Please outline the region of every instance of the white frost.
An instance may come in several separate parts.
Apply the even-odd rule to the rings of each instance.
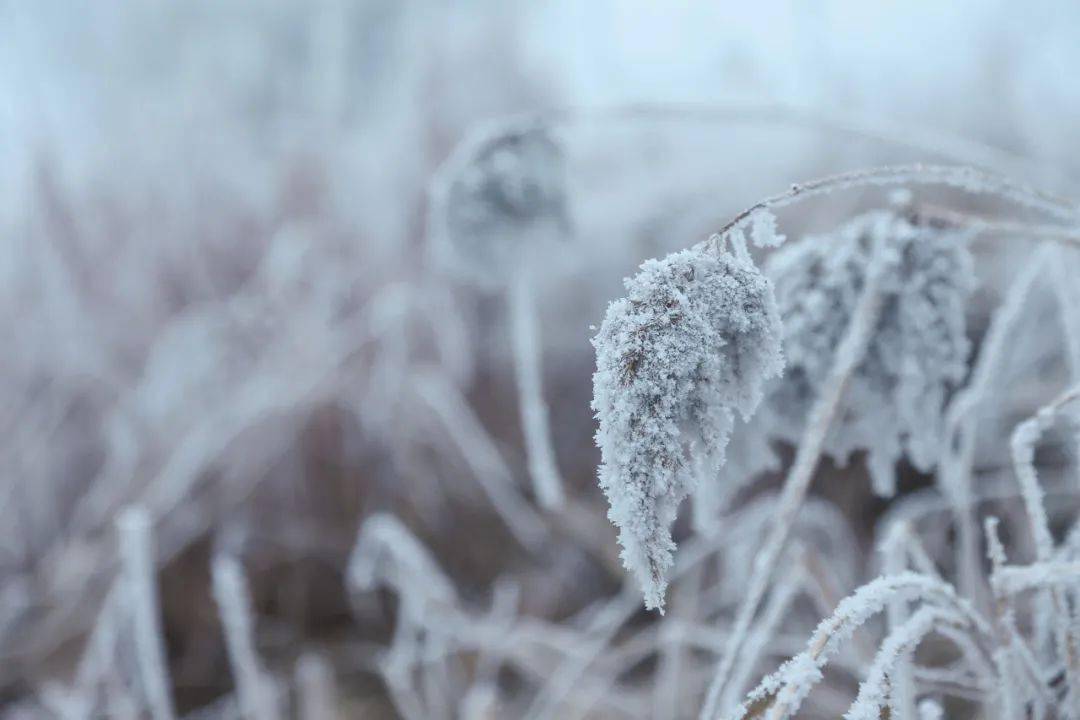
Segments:
[[[781,373],[780,326],[770,283],[747,258],[695,248],[644,263],[638,275],[625,281],[628,297],[611,303],[600,331],[593,342],[597,353],[593,408],[600,423],[596,441],[603,452],[599,482],[611,505],[609,517],[619,527],[623,563],[636,575],[644,590],[647,608],[663,608],[667,576],[675,546],[669,530],[681,502],[693,488],[696,466],[706,478],[714,475],[724,461],[724,449],[734,421],[734,409],[749,418],[761,400],[763,381]]]
[[[777,287],[777,299],[784,325],[788,369],[786,383],[772,396],[770,404],[781,436],[794,442],[799,438],[806,413],[830,368],[835,348],[849,322],[876,245],[881,241],[887,252],[882,282],[884,302],[872,339],[844,397],[844,407],[827,440],[826,452],[843,464],[855,450],[868,450],[868,465],[876,492],[891,496],[895,485],[894,464],[903,453],[921,471],[932,471],[941,455],[942,413],[947,397],[965,376],[970,345],[965,332],[964,307],[974,284],[965,235],[884,210],[860,215],[829,235],[809,236],[785,246],[770,257],[767,270]]]

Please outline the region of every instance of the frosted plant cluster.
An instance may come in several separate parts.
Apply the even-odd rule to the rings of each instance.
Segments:
[[[570,3],[542,3],[522,22],[512,4],[192,0],[185,3],[0,3],[1,118],[0,269],[0,719],[5,720],[346,720],[735,720],[1080,720],[1080,282],[1080,187],[1069,168],[1070,106],[1029,100],[1060,81],[1047,69],[1076,54],[1067,32],[987,31],[988,3],[949,5],[957,27],[917,27],[920,43],[897,46],[912,81],[887,87],[863,54],[896,26],[828,57],[802,23],[754,9],[719,35],[697,12],[709,79],[768,78],[770,90],[871,67],[864,84],[835,83],[852,97],[883,100],[876,117],[850,113],[822,80],[820,109],[781,103],[625,104],[609,58],[627,37],[668,37],[657,12],[576,10],[583,42],[564,59],[592,80],[572,89],[532,55]],[[993,61],[1022,67],[962,94],[922,92],[942,72],[928,46],[971,53],[972,79],[988,77],[978,43]],[[956,137],[887,116],[914,97],[977,132]],[[989,137],[1043,150],[1054,166],[980,141]],[[807,51],[809,75],[787,84],[782,61]],[[739,62],[714,64],[718,38],[740,41]],[[1024,108],[1002,96],[1016,76],[1026,79]],[[1057,144],[1028,130],[1061,130]]]
[[[888,210],[854,217],[832,234],[807,236],[771,255],[766,270],[775,283],[789,365],[785,380],[771,398],[770,409],[775,410],[776,430],[788,439],[796,442],[809,408],[832,363],[832,352],[845,332],[875,252],[882,252],[882,309],[863,358],[852,378],[825,447],[834,460],[845,464],[854,451],[865,450],[875,490],[885,496],[895,491],[895,464],[903,453],[921,472],[932,472],[941,454],[944,403],[965,377],[970,346],[966,333],[965,310],[974,282],[965,232]]]
[[[596,441],[604,453],[599,482],[611,504],[610,518],[619,527],[623,561],[643,586],[647,606],[662,608],[674,547],[669,530],[681,502],[701,482],[715,482],[737,411],[748,419],[761,401],[763,382],[778,375],[783,367],[777,311],[770,284],[747,256],[690,249],[642,265],[639,274],[624,281],[628,296],[611,304],[594,342],[597,354],[593,407],[600,423]]]
[[[1004,346],[1046,253],[1036,254],[992,320],[983,356],[970,380],[966,311],[975,282],[970,244],[993,223],[957,213],[930,218],[910,207],[861,214],[828,235],[810,235],[772,253],[767,266],[776,288],[775,312],[772,282],[762,282],[762,295],[768,333],[716,341],[713,323],[693,323],[683,307],[695,299],[726,317],[732,302],[744,298],[744,287],[720,284],[717,293],[692,294],[698,271],[690,260],[719,250],[725,238],[733,238],[738,262],[748,262],[741,227],[749,223],[760,247],[778,247],[784,240],[763,207],[858,184],[945,182],[975,193],[1000,194],[1022,204],[1042,202],[1037,196],[964,175],[885,168],[799,185],[740,215],[709,243],[644,264],[638,276],[626,281],[627,297],[611,304],[598,337],[593,406],[599,420],[600,484],[611,504],[610,516],[619,528],[624,562],[644,587],[646,607],[663,607],[674,544],[670,532],[680,502],[699,482],[716,479],[732,428],[734,406],[749,416],[761,399],[763,383],[782,367],[775,335],[782,337],[788,370],[771,386],[766,419],[745,428],[787,439],[797,445],[764,540],[754,560],[700,710],[700,718],[796,717],[815,689],[827,683],[826,668],[877,614],[887,614],[887,631],[844,718],[933,716],[940,708],[938,697],[918,692],[931,676],[972,687],[991,717],[1074,718],[1080,695],[1077,567],[1066,561],[1071,540],[1056,548],[1034,459],[1039,438],[1080,395],[1072,388],[1017,427],[1011,440],[1019,505],[1036,551],[1034,565],[1011,566],[999,534],[1000,517],[987,515],[984,538],[992,568],[988,578],[975,580],[965,540],[957,545],[958,586],[947,581],[911,526],[929,507],[888,526],[881,547],[885,573],[837,603],[806,645],[738,703],[745,677],[744,663],[760,657],[763,637],[775,632],[777,604],[791,603],[789,558],[793,522],[804,502],[822,453],[844,464],[854,450],[865,450],[872,487],[879,496],[896,494],[895,467],[902,455],[922,473],[942,473],[941,485],[956,504],[971,470],[948,436],[998,371]],[[767,372],[735,373],[718,395],[698,370],[724,364],[733,348],[761,349],[760,337],[768,338]],[[923,669],[914,658],[931,639],[953,645],[960,658]],[[1034,615],[1021,624],[1019,595],[1035,592]],[[952,506],[960,533],[969,533],[971,507]],[[1067,336],[1072,334],[1068,296],[1055,294]],[[990,604],[972,588],[973,581],[992,591]],[[730,507],[730,492],[718,504]]]

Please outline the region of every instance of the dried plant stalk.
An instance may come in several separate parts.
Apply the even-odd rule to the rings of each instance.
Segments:
[[[508,290],[512,341],[522,427],[524,435],[529,472],[538,501],[545,508],[552,509],[560,507],[564,501],[563,482],[558,470],[553,443],[550,434],[549,408],[543,397],[541,374],[541,352],[534,284],[529,269],[517,273]]]
[[[242,568],[235,559],[220,554],[213,559],[212,570],[214,596],[218,606],[238,695],[241,715],[247,720],[277,720],[281,716],[275,696],[276,689],[272,680],[263,670],[254,646],[254,628],[250,596]]]
[[[154,720],[173,720],[175,712],[172,700],[159,609],[156,579],[155,546],[151,530],[151,520],[144,508],[130,507],[123,511],[116,521],[128,604],[131,612],[140,678],[147,701]]]

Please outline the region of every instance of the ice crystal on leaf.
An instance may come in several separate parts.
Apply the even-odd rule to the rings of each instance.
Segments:
[[[834,351],[849,322],[872,261],[885,263],[881,287],[884,305],[865,355],[850,381],[841,412],[827,439],[826,450],[837,462],[846,462],[853,450],[868,450],[868,464],[876,493],[891,495],[895,484],[894,462],[903,454],[922,472],[934,469],[941,451],[942,411],[948,395],[964,377],[970,345],[965,333],[964,307],[974,283],[965,234],[889,211],[878,211],[855,217],[833,234],[804,237],[771,255],[766,269],[775,284],[783,324],[789,372],[784,383],[771,397],[770,410],[776,414],[779,435],[797,441],[807,412],[832,363]]]
[[[778,232],[776,216],[767,210],[761,209],[751,214],[750,218],[751,222],[750,235],[752,240],[756,246],[761,247],[775,248],[781,246],[787,238]]]
[[[480,134],[470,142],[465,142],[446,163],[433,190],[431,217],[435,252],[444,265],[471,282],[486,288],[502,287],[510,278],[510,271],[521,263],[523,250],[564,234],[568,228],[563,151],[545,128],[534,124],[519,123]]]
[[[599,482],[610,503],[609,517],[619,529],[623,563],[642,584],[647,608],[663,608],[667,574],[673,562],[674,543],[669,532],[680,502],[692,491],[697,477],[715,480],[734,421],[734,409],[749,418],[761,400],[763,381],[781,373],[780,327],[771,285],[747,256],[694,248],[644,263],[637,275],[624,281],[628,296],[609,305],[604,322],[593,342],[597,355],[593,406],[600,425],[596,440],[603,453]]]

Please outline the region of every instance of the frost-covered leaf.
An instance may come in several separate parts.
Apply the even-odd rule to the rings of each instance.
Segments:
[[[647,607],[661,609],[674,546],[669,530],[681,502],[693,488],[697,472],[712,478],[722,464],[736,409],[748,418],[760,403],[762,382],[781,373],[780,327],[771,285],[747,257],[694,248],[644,263],[638,275],[625,281],[628,297],[612,302],[594,344],[597,354],[593,407],[600,422],[596,440],[603,453],[599,482],[610,503],[609,518],[619,527],[624,565],[636,575],[643,588]]]
[[[771,397],[770,408],[776,415],[778,435],[795,441],[817,391],[830,369],[835,349],[850,320],[876,246],[881,243],[886,265],[882,281],[883,307],[870,344],[846,391],[841,416],[834,422],[825,449],[837,462],[846,462],[853,450],[868,450],[868,463],[876,492],[891,495],[895,484],[894,464],[903,453],[919,470],[930,471],[936,466],[941,451],[942,411],[948,395],[965,376],[970,345],[965,333],[964,307],[974,284],[965,234],[886,211],[867,213],[852,220],[831,234],[804,237],[771,255],[766,269],[775,283],[784,332],[789,371],[786,380]]]

